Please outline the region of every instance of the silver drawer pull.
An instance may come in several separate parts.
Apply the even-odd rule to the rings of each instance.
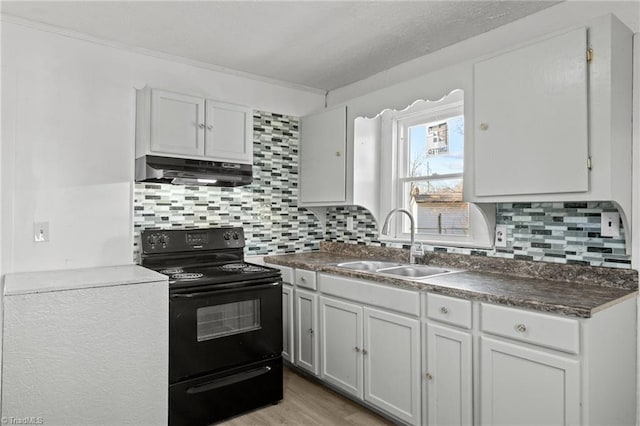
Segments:
[[[363,355],[367,355],[369,353],[364,349],[362,349],[362,351]]]
[[[312,328],[309,328],[308,331],[309,334],[313,334],[313,332],[314,332]]]
[[[515,327],[516,331],[523,333],[527,331],[527,329],[525,325],[523,324],[517,324]]]
[[[426,373],[426,377],[428,380],[432,380],[433,378],[433,377],[430,373]]]
[[[306,281],[305,277],[300,277],[300,281],[302,282],[306,282]]]
[[[356,352],[360,352],[360,348],[356,346],[355,349]]]
[[[440,308],[440,312],[445,315],[449,313],[447,312],[449,312],[447,308],[443,306],[443,307]]]

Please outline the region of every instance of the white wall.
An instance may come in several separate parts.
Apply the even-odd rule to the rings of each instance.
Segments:
[[[134,89],[147,85],[206,96],[250,106],[256,109],[299,116],[322,107],[325,97],[318,93],[214,71],[70,36],[32,27],[30,23],[2,17],[2,102],[3,106],[2,161],[2,273],[124,264],[132,263],[132,190],[134,159]],[[50,242],[33,243],[33,222],[49,221]]]

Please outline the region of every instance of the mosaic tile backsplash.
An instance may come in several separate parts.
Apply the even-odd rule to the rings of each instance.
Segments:
[[[265,112],[254,111],[254,180],[252,184],[240,188],[196,187],[162,184],[136,183],[134,194],[134,261],[139,262],[140,231],[147,228],[164,229],[187,227],[200,228],[205,227],[244,226],[246,243],[245,255],[262,255],[270,253],[290,253],[298,251],[318,250],[323,234],[321,226],[313,214],[297,207],[298,191],[298,118]]]
[[[481,256],[489,256],[525,260],[621,268],[631,268],[630,256],[626,255],[624,231],[621,226],[621,234],[619,238],[601,237],[600,232],[601,212],[617,211],[611,203],[604,202],[570,203],[509,203],[497,204],[496,224],[506,224],[508,229],[507,247],[491,250],[435,246],[425,245],[425,251],[445,252]],[[330,241],[381,246],[401,247],[401,245],[384,243],[377,239],[378,233],[376,222],[367,210],[356,206],[331,208],[327,213],[328,224],[324,239]],[[355,231],[347,231],[347,217],[353,217]]]
[[[139,183],[135,185],[134,200],[134,261],[139,261],[139,232],[145,228],[164,229],[190,227],[244,226],[247,245],[245,255],[259,255],[319,250],[320,240],[389,247],[404,247],[397,243],[384,243],[379,240],[377,223],[366,209],[356,206],[328,208],[325,232],[313,214],[297,206],[298,194],[298,118],[265,112],[255,111],[254,116],[254,182],[250,185],[238,188],[190,187],[171,185]],[[619,238],[608,238],[600,236],[600,216],[603,211],[617,211],[611,203],[506,203],[497,205],[496,223],[508,225],[507,248],[488,250],[424,245],[426,251],[451,253],[561,263],[622,268],[630,268],[630,257],[626,255],[624,229]],[[353,217],[355,231],[347,230],[347,217]]]

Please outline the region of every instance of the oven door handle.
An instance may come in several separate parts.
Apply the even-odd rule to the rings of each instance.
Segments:
[[[251,286],[244,286],[232,288],[228,288],[216,290],[204,291],[200,291],[188,293],[176,293],[170,294],[170,298],[182,298],[191,299],[199,297],[204,297],[209,296],[215,294],[221,294],[233,292],[238,292],[256,290],[266,289],[279,286],[279,282],[271,282],[266,284]]]
[[[271,367],[267,366],[235,374],[230,376],[217,379],[211,381],[197,386],[191,387],[187,390],[187,394],[197,394],[213,390],[222,387],[234,384],[243,381],[248,380],[267,373],[271,371]]]

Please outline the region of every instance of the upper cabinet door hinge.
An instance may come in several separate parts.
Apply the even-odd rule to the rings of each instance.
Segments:
[[[587,51],[586,58],[588,63],[592,62],[594,56],[594,52],[593,48],[589,48]]]
[[[592,168],[592,162],[591,157],[588,157],[587,160],[587,166],[588,170],[591,170]]]

